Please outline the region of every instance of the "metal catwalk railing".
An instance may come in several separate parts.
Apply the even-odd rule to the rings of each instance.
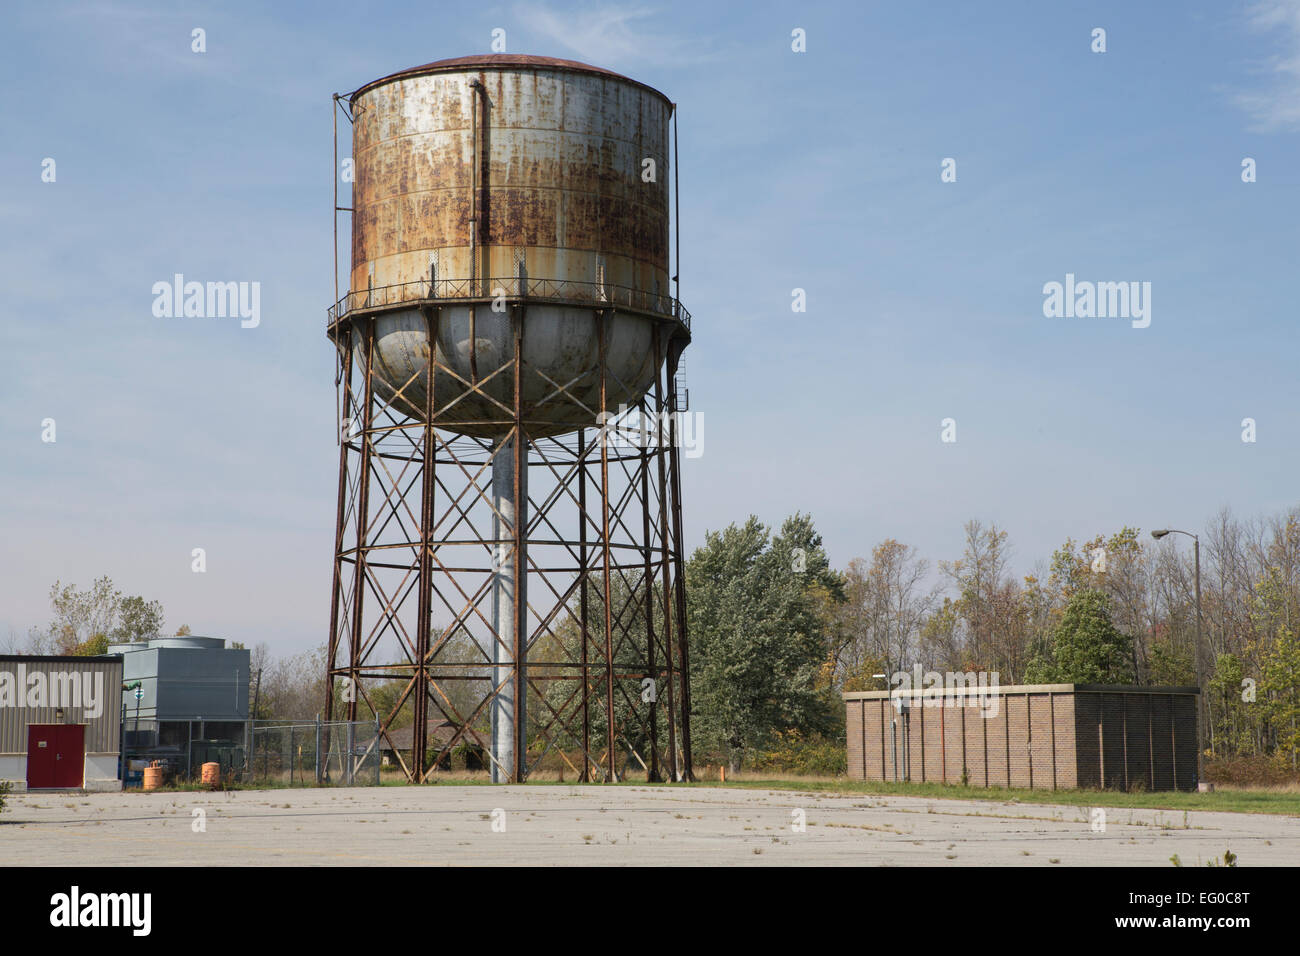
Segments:
[[[622,307],[677,318],[689,330],[692,317],[681,302],[671,296],[600,282],[510,276],[494,278],[420,280],[350,292],[328,310],[328,325],[332,324],[353,311],[397,306],[422,302],[464,299],[522,298],[545,299],[594,307]]]

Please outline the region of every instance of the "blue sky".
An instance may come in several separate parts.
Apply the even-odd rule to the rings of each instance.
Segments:
[[[336,472],[332,349],[323,332],[332,292],[330,95],[410,65],[488,50],[493,28],[505,28],[508,51],[568,57],[616,70],[661,89],[681,107],[682,295],[695,318],[686,367],[693,411],[704,414],[704,456],[684,462],[687,543],[753,512],[771,524],[797,509],[812,512],[837,566],[895,536],[933,560],[957,558],[970,517],[1008,529],[1020,574],[1062,542],[1129,525],[1200,527],[1224,504],[1246,517],[1292,507],[1300,500],[1300,398],[1296,334],[1300,184],[1300,0],[1253,3],[816,3],[377,4],[365,10],[345,4],[29,4],[5,9],[0,74],[6,93],[0,171],[3,348],[0,357],[0,637],[47,621],[49,585],[109,574],[123,591],[164,601],[168,624],[297,653],[326,640]],[[151,286],[179,272],[193,278],[261,282],[261,324],[153,317]],[[1151,323],[1043,317],[1043,285],[1070,273],[1082,280],[1151,282]],[[207,574],[190,573],[192,548],[207,550]],[[940,442],[940,421],[957,420],[957,442]],[[190,52],[192,28],[206,30],[207,53]],[[957,160],[957,182],[939,181],[943,158]],[[1241,442],[1242,418],[1257,420],[1258,441]],[[1256,160],[1258,182],[1241,182],[1242,158]],[[791,312],[793,288],[806,289],[807,313]],[[1090,51],[1094,27],[1106,29],[1106,53]],[[807,52],[791,52],[792,29],[806,30]],[[57,442],[41,442],[43,419],[56,419]],[[43,158],[56,159],[56,182],[41,182]]]

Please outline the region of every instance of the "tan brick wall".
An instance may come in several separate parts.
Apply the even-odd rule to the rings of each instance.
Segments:
[[[1007,785],[1022,788],[1030,787],[1029,756],[1028,750],[1031,730],[1028,709],[1028,695],[1006,697],[1003,701],[1001,709],[1006,713],[1004,727],[1008,731],[1006,740],[1008,776]]]
[[[918,697],[899,713],[884,696],[846,700],[848,771],[853,780],[885,780],[893,777],[890,719],[898,719],[899,774],[914,781],[960,783],[964,767],[969,785],[1048,789],[1095,787],[1160,790],[1195,788],[1195,697],[1187,693],[1145,692],[1141,689],[1075,691],[1065,687],[1003,688],[997,699],[997,713],[984,718],[979,700],[932,699],[929,707]]]
[[[963,769],[962,728],[962,714],[955,708],[945,708],[940,711],[944,742],[944,750],[946,758],[945,773],[946,782],[952,784],[960,783]]]
[[[870,712],[872,732],[870,738],[873,748],[874,759],[871,765],[872,770],[878,775],[872,779],[887,779],[892,774],[893,760],[891,749],[890,726],[890,717],[893,712],[888,703],[883,700],[868,701],[872,705]]]
[[[1027,717],[1030,728],[1030,737],[1027,747],[1027,759],[1031,786],[1038,788],[1052,788],[1052,718],[1049,706],[1049,698],[1047,694],[1030,694],[1026,696]]]
[[[1054,716],[1056,733],[1054,744],[1056,759],[1055,788],[1075,788],[1083,785],[1079,778],[1079,763],[1077,751],[1076,714],[1077,701],[1074,694],[1050,694],[1049,699],[1049,707]]]
[[[846,726],[847,770],[850,778],[862,780],[866,779],[863,748],[864,743],[863,726],[863,712],[866,702],[862,700],[851,700],[846,702]]]
[[[971,785],[980,786],[990,786],[996,783],[990,772],[987,756],[989,752],[988,743],[988,731],[990,718],[981,716],[979,708],[964,706],[959,708],[965,727],[965,739],[966,743],[965,760]]]

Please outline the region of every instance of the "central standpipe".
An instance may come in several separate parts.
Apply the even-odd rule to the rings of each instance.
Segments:
[[[522,729],[526,727],[525,708],[527,627],[526,536],[517,532],[527,524],[527,482],[526,449],[517,450],[523,467],[516,468],[516,439],[513,435],[495,444],[492,469],[493,539],[492,621],[493,625],[493,689],[495,694],[491,707],[492,782],[517,782],[524,777],[524,750],[515,748]],[[516,500],[516,475],[518,479],[518,496]]]

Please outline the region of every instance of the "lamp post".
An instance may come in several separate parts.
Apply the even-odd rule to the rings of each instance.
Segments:
[[[1200,780],[1201,753],[1206,732],[1206,723],[1207,703],[1205,699],[1204,661],[1199,550],[1199,538],[1196,534],[1176,529],[1163,529],[1151,531],[1153,539],[1158,540],[1169,534],[1181,534],[1191,537],[1194,542],[1196,617],[1197,630],[1196,649],[1196,672],[1198,691],[1198,710],[1201,717],[1198,721],[1197,770],[1198,784]]]

